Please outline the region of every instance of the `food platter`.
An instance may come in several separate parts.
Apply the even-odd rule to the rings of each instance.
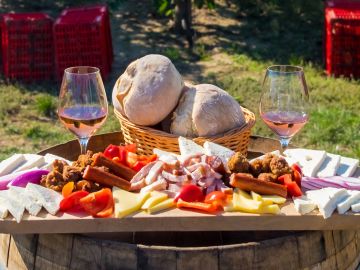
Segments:
[[[277,215],[257,214],[250,214],[238,212],[230,213],[207,214],[199,212],[176,209],[168,210],[152,215],[140,212],[121,219],[115,218],[100,219],[85,215],[66,213],[58,213],[55,217],[43,211],[36,217],[25,214],[22,221],[18,224],[12,217],[0,221],[0,233],[9,233],[13,234],[30,233],[107,233],[143,231],[216,231],[277,230],[333,230],[360,229],[360,214],[350,213],[342,215],[335,213],[328,219],[324,219],[317,211],[303,216],[296,212],[292,201],[288,201],[281,209],[281,214]],[[277,142],[271,139],[253,136],[250,142],[248,156],[255,157],[264,152],[272,151],[278,148]],[[117,144],[123,141],[120,133],[110,133],[93,137],[88,147],[95,151],[100,151],[109,143]],[[50,153],[55,154],[71,159],[77,155],[76,140],[42,151],[40,154]],[[355,173],[356,178],[360,176],[360,168]]]

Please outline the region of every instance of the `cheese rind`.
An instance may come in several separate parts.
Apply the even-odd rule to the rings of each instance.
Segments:
[[[334,176],[340,164],[340,158],[342,158],[338,155],[331,154],[327,153],[326,156],[325,160],[322,163],[316,175],[317,177],[321,177]]]

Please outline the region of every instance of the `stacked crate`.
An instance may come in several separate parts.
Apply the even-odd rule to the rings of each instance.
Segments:
[[[348,1],[341,2],[335,1],[328,1],[325,10],[325,52],[326,72],[330,75],[360,78],[360,3]]]
[[[57,77],[61,79],[65,68],[72,66],[86,65],[87,66],[94,66],[100,68],[101,74],[105,79],[110,72],[113,59],[113,54],[110,29],[109,14],[107,7],[104,5],[98,5],[89,7],[75,8],[71,8],[64,10],[55,22],[54,27],[55,51],[55,58],[57,73]]]
[[[41,13],[24,13],[20,14],[3,14],[0,21],[1,37],[1,55],[2,69],[5,77],[12,79],[17,79],[25,81],[30,81],[49,80],[53,78],[54,55],[53,44],[53,36],[52,31],[53,21],[48,15]]]

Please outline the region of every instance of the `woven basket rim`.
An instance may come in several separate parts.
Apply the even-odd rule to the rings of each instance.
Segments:
[[[240,106],[245,116],[245,124],[239,127],[237,127],[226,132],[218,134],[213,136],[203,137],[187,137],[193,140],[200,139],[204,140],[221,138],[227,136],[229,136],[234,134],[243,132],[253,127],[256,121],[255,114],[248,109]],[[137,129],[137,132],[143,132],[149,134],[149,135],[153,134],[158,136],[167,137],[172,139],[174,138],[178,138],[180,135],[173,134],[160,130],[151,127],[138,125],[131,122],[127,117],[123,115],[114,107],[114,112],[116,117],[118,118],[120,122],[125,122],[126,125]]]

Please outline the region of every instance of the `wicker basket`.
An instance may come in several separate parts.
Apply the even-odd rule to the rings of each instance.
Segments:
[[[175,153],[179,153],[178,137],[179,136],[149,127],[137,125],[131,122],[119,112],[115,108],[114,112],[120,123],[125,142],[128,144],[135,143],[137,144],[139,154],[151,155],[154,148],[156,148]],[[201,145],[206,141],[211,141],[217,143],[233,150],[233,151],[240,152],[246,155],[251,133],[251,129],[255,123],[255,115],[250,111],[242,107],[246,121],[244,126],[231,130],[223,134],[209,137],[202,137],[192,138],[193,141]]]

